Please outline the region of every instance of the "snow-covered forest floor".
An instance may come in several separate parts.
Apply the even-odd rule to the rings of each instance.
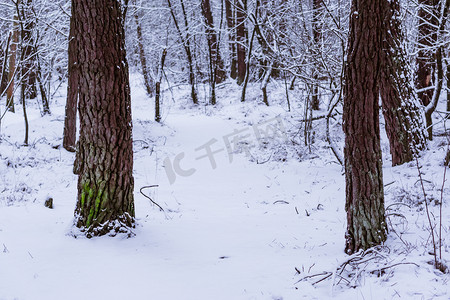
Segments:
[[[23,148],[24,125],[19,103],[16,114],[7,113],[1,124],[0,167],[0,299],[306,299],[450,299],[450,276],[434,269],[430,263],[433,259],[430,232],[416,162],[391,168],[388,141],[382,132],[386,204],[390,233],[385,246],[357,256],[347,264],[349,258],[343,251],[346,222],[345,203],[345,180],[343,171],[325,141],[324,118],[313,122],[313,144],[305,146],[301,91],[290,91],[292,111],[288,113],[283,85],[269,84],[270,108],[262,104],[258,85],[250,86],[246,104],[240,102],[240,88],[231,82],[218,86],[218,106],[191,106],[188,87],[175,87],[164,92],[163,124],[154,123],[154,99],[147,99],[138,76],[132,76],[132,110],[133,116],[135,199],[137,223],[132,239],[122,236],[87,239],[71,228],[77,194],[77,178],[72,172],[74,155],[61,148],[64,117],[65,87],[53,99],[50,116],[41,117],[37,102],[29,103],[30,145]],[[442,121],[434,129],[438,135],[419,160],[433,224],[438,223],[447,142]],[[443,195],[442,256],[449,265],[450,230],[449,187],[447,183]],[[332,124],[332,135],[339,146],[343,146],[343,135],[338,118]],[[141,191],[162,207],[164,212],[140,193],[140,188],[158,185]],[[54,198],[54,209],[48,209],[43,204],[48,197]],[[208,144],[213,154],[213,162],[207,155]],[[206,103],[205,89],[201,88],[202,101]]]

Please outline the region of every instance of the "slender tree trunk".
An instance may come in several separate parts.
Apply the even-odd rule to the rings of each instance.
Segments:
[[[37,66],[36,67],[36,77],[38,82],[40,94],[41,94],[43,109],[43,115],[50,114],[49,99],[48,99],[43,80],[42,79],[42,74],[41,67],[39,59],[39,55],[37,55],[36,49],[35,52],[37,56],[36,59]]]
[[[426,148],[426,139],[424,135],[424,129],[421,120],[421,113],[414,100],[415,94],[409,80],[408,68],[408,64],[405,58],[405,52],[402,46],[404,40],[401,30],[400,5],[398,0],[392,0],[388,2],[385,0],[379,0],[384,2],[385,13],[383,14],[386,18],[384,22],[384,43],[381,55],[383,65],[381,79],[380,93],[382,101],[383,112],[386,123],[386,132],[389,139],[393,166],[405,163],[411,161],[415,152]]]
[[[234,18],[234,6],[233,0],[225,0],[225,8],[227,24],[228,32],[229,32],[228,37],[230,57],[230,77],[236,80],[237,74],[237,64],[236,41],[236,34]]]
[[[189,81],[191,88],[191,98],[194,104],[198,104],[198,98],[195,84],[195,80],[194,65],[193,56],[191,50],[190,41],[189,26],[183,0],[179,0],[181,5],[185,23],[186,35],[184,36],[179,25],[173,8],[170,0],[167,1],[171,14],[173,20],[178,34],[181,41],[184,47],[186,53],[189,71]]]
[[[434,54],[437,40],[437,29],[439,22],[438,15],[439,0],[419,0],[419,10],[418,14],[419,24],[419,38],[418,42],[419,52],[417,58],[417,68],[416,87],[419,91],[418,96],[423,106],[427,106],[431,102],[433,94],[433,89],[431,88],[434,84],[433,75],[436,65]],[[425,112],[426,125],[428,132],[428,138],[432,141],[432,112]]]
[[[75,18],[71,18],[70,22],[70,26],[68,48],[68,87],[65,111],[65,117],[63,139],[63,147],[68,151],[74,152],[76,149],[76,127],[77,109],[79,89],[79,69],[77,48],[78,48],[75,36],[77,32]],[[72,15],[75,14],[73,5],[72,7]]]
[[[236,29],[237,52],[237,63],[238,67],[237,82],[240,86],[244,82],[247,68],[246,63],[247,65],[246,58],[246,52],[247,36],[245,23],[246,15],[247,11],[243,8],[246,7],[246,0],[236,0],[236,23],[237,31]]]
[[[24,144],[26,146],[28,146],[29,132],[29,125],[26,107],[26,102],[25,91],[26,87],[25,85],[21,85],[21,97],[22,105],[24,120],[25,129]],[[25,76],[23,73],[22,76]],[[24,70],[23,67],[22,70]]]
[[[153,96],[154,91],[153,90],[153,86],[155,85],[153,79],[149,73],[148,67],[147,66],[147,62],[144,45],[144,39],[142,34],[142,30],[138,14],[137,15],[137,11],[134,15],[135,22],[136,24],[137,38],[139,53],[139,57],[141,65],[141,67],[144,79],[144,85],[146,89],[147,94],[149,97]]]
[[[163,71],[165,60],[167,53],[167,49],[164,48],[163,51],[158,71],[155,92],[155,121],[158,122],[162,121],[161,120],[160,105],[160,93],[161,93],[160,89],[163,73]]]
[[[447,90],[447,112],[450,112],[450,52],[449,50],[446,62],[447,63],[446,68],[446,72]]]
[[[265,69],[265,74],[261,83],[261,89],[263,93],[263,103],[269,106],[269,103],[267,93],[267,86],[270,79],[270,76],[272,72],[272,63],[269,63],[267,67]]]
[[[202,0],[202,14],[204,19],[206,30],[205,28],[207,38],[210,55],[212,61],[210,61],[211,66],[214,71],[214,79],[215,83],[219,83],[223,82],[226,78],[226,73],[224,69],[224,64],[221,56],[218,42],[217,33],[214,28],[213,16],[212,15],[210,0]]]
[[[2,51],[1,71],[0,74],[1,77],[0,82],[0,98],[4,96],[5,91],[8,86],[8,82],[7,77],[8,77],[7,64],[12,34],[12,32],[9,32],[7,40],[5,46],[5,50],[1,49]]]
[[[243,83],[241,95],[241,102],[245,102],[246,93],[246,89],[248,84],[249,78],[250,77],[249,73],[250,64],[248,63],[246,66],[246,72]],[[247,62],[251,62],[250,61],[250,59],[252,51],[254,38],[256,31],[254,27],[250,40],[249,49],[247,58]]]
[[[32,10],[32,0],[27,0],[23,5],[22,10],[23,8],[22,14],[23,30],[24,32],[22,42],[23,51],[25,51],[24,60],[22,63],[22,65],[25,70],[22,80],[21,84],[25,86],[25,95],[27,99],[35,99],[37,96],[37,90],[36,83],[37,79],[36,70],[36,61],[35,42],[33,32],[35,29],[35,24],[33,15]]]
[[[71,24],[80,24],[84,26],[75,26],[76,61],[79,66],[79,102],[80,130],[79,145],[73,170],[78,175],[78,198],[75,213],[75,224],[88,236],[109,234],[114,235],[118,232],[129,232],[129,227],[133,226],[135,212],[133,195],[134,181],[132,173],[133,167],[131,112],[131,105],[128,68],[126,57],[122,11],[118,0],[72,0],[73,11]]]
[[[382,0],[353,0],[351,13],[347,63],[345,69],[343,124],[345,135],[345,150],[346,200],[347,221],[346,244],[345,250],[348,255],[354,253],[361,249],[366,249],[382,243],[386,240],[386,229],[383,187],[382,162],[380,143],[378,98],[379,94],[378,81],[382,66],[381,58],[383,17]]]
[[[16,65],[17,47],[19,39],[19,34],[18,17],[19,16],[15,15],[13,24],[12,35],[12,39],[10,47],[9,67],[8,78],[9,86],[7,90],[7,109],[11,112],[15,112],[14,101],[15,79],[14,79],[16,71]]]
[[[317,57],[314,61],[318,61],[319,53],[321,46],[322,31],[322,27],[321,16],[320,16],[322,8],[322,0],[313,0],[313,17],[312,21],[313,41],[313,55]],[[319,88],[320,85],[319,80],[320,67],[318,63],[313,64],[312,80],[313,80],[311,104],[313,110],[319,110],[320,107]]]

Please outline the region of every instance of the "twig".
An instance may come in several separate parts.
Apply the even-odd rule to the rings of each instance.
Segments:
[[[150,196],[145,195],[143,192],[144,189],[157,187],[160,185],[148,185],[150,186],[145,186],[141,188],[140,187],[140,192],[143,196],[147,198],[162,211],[165,212],[163,208],[149,197]]]
[[[419,179],[421,184],[422,190],[424,196],[424,200],[425,204],[426,212],[429,223],[432,239],[433,246],[434,252],[435,267],[438,268],[438,265],[436,247],[434,233],[434,227],[433,227],[431,219],[427,201],[426,194],[424,186],[422,177],[422,173],[421,173],[417,156],[415,157],[417,169],[419,174]]]

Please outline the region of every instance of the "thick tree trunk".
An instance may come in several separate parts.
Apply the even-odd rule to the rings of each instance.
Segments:
[[[67,150],[73,152],[76,150],[76,127],[77,107],[78,101],[79,69],[77,49],[77,41],[75,36],[77,32],[75,18],[71,18],[70,23],[70,27],[68,47],[68,87],[65,111],[65,117],[63,139],[63,147]],[[72,15],[75,15],[74,8],[72,6]]]
[[[386,238],[386,228],[384,203],[381,148],[380,147],[379,116],[378,100],[379,96],[378,80],[382,68],[380,53],[382,46],[383,8],[380,0],[353,0],[351,13],[347,63],[345,69],[343,124],[345,135],[346,202],[347,220],[346,245],[345,250],[348,255],[354,253],[361,249],[365,249],[383,243]]]
[[[245,5],[246,0],[236,0],[236,25],[237,31],[236,29],[237,52],[237,63],[238,67],[237,82],[239,85],[244,82],[247,68],[246,63],[247,65],[246,58],[246,52],[247,36],[245,23],[246,15]]]
[[[202,14],[204,19],[206,30],[205,28],[208,43],[208,47],[210,55],[210,60],[211,68],[213,71],[213,75],[215,83],[219,83],[223,82],[226,78],[226,73],[224,69],[224,64],[221,56],[218,42],[217,33],[214,28],[213,16],[212,15],[210,0],[202,0]]]
[[[236,80],[237,74],[237,61],[236,44],[236,40],[234,16],[234,3],[231,2],[234,0],[225,0],[225,10],[226,14],[227,26],[229,34],[228,33],[228,38],[230,57],[230,77]]]
[[[384,31],[382,61],[383,66],[381,77],[380,93],[382,101],[383,112],[386,123],[386,132],[389,139],[393,166],[405,163],[413,160],[413,154],[426,148],[426,140],[423,127],[421,113],[414,100],[415,94],[409,80],[408,68],[408,64],[405,58],[405,52],[402,47],[403,39],[403,35],[401,31],[400,6],[399,1],[395,0],[389,1],[383,0],[385,12]]]
[[[118,232],[127,232],[129,227],[134,225],[134,207],[133,190],[134,186],[131,114],[131,106],[128,67],[125,50],[124,32],[121,8],[118,0],[72,0],[73,12],[71,24],[80,24],[75,26],[76,60],[79,67],[79,101],[80,129],[79,146],[73,171],[78,175],[78,198],[75,213],[75,224],[89,237],[93,235],[114,234]]]
[[[419,10],[418,14],[419,26],[419,38],[418,42],[419,52],[417,58],[417,68],[416,87],[419,91],[418,96],[423,106],[427,106],[431,102],[433,94],[433,88],[429,88],[434,84],[433,75],[436,64],[434,55],[437,38],[437,30],[439,22],[438,15],[439,17],[439,0],[419,0]],[[428,129],[428,138],[432,141],[432,112],[425,113],[426,122],[426,126]]]

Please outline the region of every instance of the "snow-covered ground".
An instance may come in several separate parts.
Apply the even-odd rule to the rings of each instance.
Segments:
[[[343,253],[346,222],[345,205],[345,180],[342,169],[329,149],[323,135],[323,119],[313,122],[315,144],[306,147],[304,143],[300,91],[291,92],[292,112],[287,112],[283,87],[272,84],[269,99],[274,105],[267,107],[261,103],[257,85],[250,87],[247,103],[239,103],[240,88],[229,82],[218,87],[218,107],[203,105],[194,108],[190,103],[186,86],[164,92],[163,125],[153,122],[153,101],[146,98],[138,78],[132,77],[135,197],[137,224],[132,239],[121,236],[88,239],[79,235],[75,238],[72,226],[76,195],[76,177],[72,172],[74,155],[61,148],[65,98],[63,90],[53,99],[51,116],[41,117],[36,103],[29,104],[30,146],[22,147],[24,128],[21,113],[7,113],[1,124],[0,166],[0,299],[335,299],[450,299],[449,275],[435,270],[429,263],[432,259],[429,228],[415,162],[394,168],[390,166],[387,140],[383,137],[385,191],[390,233],[385,246],[355,258],[347,264],[349,257]],[[445,138],[438,136],[420,160],[434,225],[438,221],[446,144]],[[443,196],[442,255],[448,265],[450,223],[449,190],[446,185]],[[332,132],[337,142],[342,145],[340,125],[336,123]],[[141,187],[159,185],[141,190],[163,208],[163,212],[140,193]],[[43,206],[48,196],[54,198],[54,210]],[[442,122],[435,132],[443,132]],[[213,153],[212,158],[206,155],[209,148]]]

